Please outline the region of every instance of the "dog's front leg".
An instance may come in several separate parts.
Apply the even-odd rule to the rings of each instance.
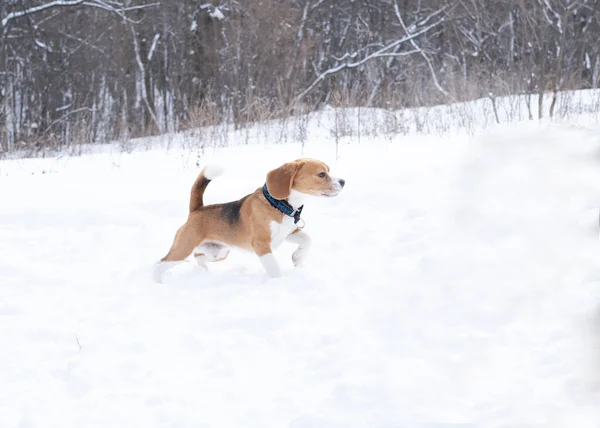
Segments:
[[[267,273],[269,277],[273,278],[277,278],[281,276],[281,270],[279,265],[272,252],[271,248],[269,244],[263,241],[260,241],[253,244],[253,248],[260,260],[263,267]]]
[[[302,230],[298,228],[291,234],[287,238],[288,241],[298,244],[297,248],[292,255],[292,259],[294,266],[299,267],[303,266],[309,249],[311,245],[311,239],[307,233]]]

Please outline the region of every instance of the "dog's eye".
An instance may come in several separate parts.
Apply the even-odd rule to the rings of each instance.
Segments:
[[[327,177],[326,176],[326,173],[324,172],[322,172],[318,174],[318,177],[323,178]]]

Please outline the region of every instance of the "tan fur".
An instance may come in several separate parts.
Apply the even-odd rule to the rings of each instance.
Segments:
[[[203,195],[206,188],[210,182],[205,176],[203,171],[199,175],[195,181],[192,187],[190,194],[189,211],[191,212],[195,211],[199,209],[204,205],[203,200]]]
[[[167,255],[162,258],[161,262],[182,261],[192,254],[195,248],[206,242],[219,242],[230,246],[254,251],[259,257],[271,252],[271,222],[283,223],[284,214],[271,206],[262,193],[262,186],[243,198],[229,203],[208,205],[203,204],[203,194],[210,180],[204,178],[204,169],[193,184],[190,197],[190,212],[187,220],[177,231],[172,245]],[[302,193],[318,196],[333,196],[332,178],[328,175],[329,167],[322,162],[311,159],[300,159],[283,165],[267,174],[266,182],[269,193],[279,200],[289,197],[292,189]],[[239,206],[239,213],[237,217],[231,214],[235,205]],[[318,174],[325,172],[326,177],[319,177]],[[295,233],[300,229],[295,229],[290,233]],[[213,261],[223,260],[227,255],[221,258]],[[204,253],[195,253],[196,257]]]
[[[277,199],[284,199],[289,197],[292,189],[292,184],[301,164],[300,162],[291,162],[285,164],[278,168],[271,171],[267,174],[266,183],[270,194]]]

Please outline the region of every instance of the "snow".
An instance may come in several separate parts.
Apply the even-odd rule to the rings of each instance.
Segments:
[[[225,15],[222,12],[219,7],[214,7],[214,8],[209,14],[212,18],[220,20],[224,20],[225,19]]]
[[[160,38],[160,33],[156,33],[153,39],[151,46],[147,55],[147,59],[148,63],[152,58],[157,46],[158,42],[158,41]]]
[[[37,39],[34,40],[34,41],[37,46],[47,51],[48,52],[52,53],[54,51],[48,45],[44,43]]]
[[[117,151],[51,159],[7,160],[0,162],[0,424],[4,427],[370,427],[431,426],[452,423],[497,426],[537,424],[584,427],[596,425],[600,414],[600,275],[598,243],[598,211],[600,207],[600,126],[592,124],[518,122],[474,134],[422,135],[344,139],[336,161],[333,136],[311,128],[306,145],[259,143],[196,152],[179,146],[121,153]],[[283,270],[283,278],[269,279],[256,256],[232,251],[227,260],[210,265],[207,273],[190,263],[168,272],[162,285],[151,281],[152,265],[168,251],[174,233],[186,218],[189,190],[201,167],[210,163],[226,166],[226,171],[206,189],[205,203],[231,200],[262,186],[267,170],[304,154],[328,162],[333,175],[346,179],[347,185],[337,198],[307,200],[303,214],[312,243],[306,267],[294,270],[290,256],[297,246],[285,243],[274,253]]]

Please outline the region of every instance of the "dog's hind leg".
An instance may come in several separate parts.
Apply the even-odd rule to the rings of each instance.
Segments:
[[[197,247],[196,246],[194,255],[198,263],[198,264],[205,265],[206,262],[215,262],[225,260],[229,254],[231,248],[226,244],[222,242],[214,241],[205,241]]]
[[[152,276],[155,282],[161,283],[163,275],[169,268],[185,260],[193,251],[197,243],[197,238],[192,228],[185,224],[177,231],[172,245],[167,255],[160,260],[155,266]]]

